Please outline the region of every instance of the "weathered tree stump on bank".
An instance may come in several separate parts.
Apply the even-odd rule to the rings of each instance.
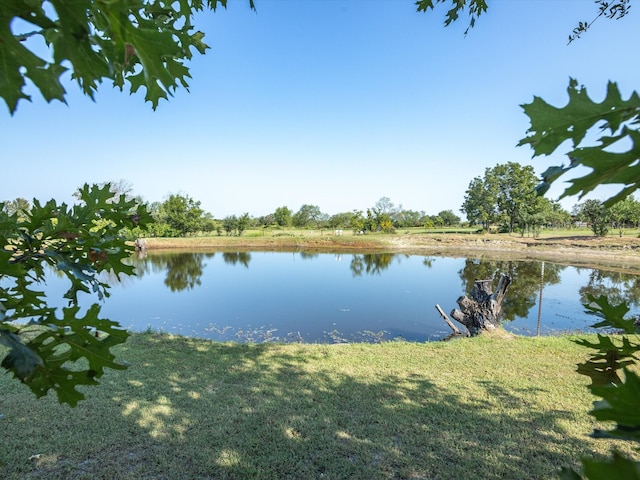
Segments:
[[[500,326],[501,306],[507,290],[511,283],[511,279],[508,275],[502,274],[499,281],[495,292],[491,291],[493,279],[480,280],[476,280],[471,292],[471,299],[466,296],[462,296],[456,301],[461,309],[454,309],[450,314],[452,318],[466,327],[472,336],[479,334],[482,330],[492,330]]]

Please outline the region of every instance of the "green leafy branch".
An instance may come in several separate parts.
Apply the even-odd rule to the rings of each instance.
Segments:
[[[522,106],[531,123],[527,136],[518,142],[518,146],[529,145],[535,150],[533,156],[550,155],[568,140],[572,144],[568,154],[569,165],[551,166],[542,175],[542,183],[535,187],[538,193],[544,196],[553,182],[579,165],[591,169],[588,174],[572,180],[561,196],[577,195],[581,197],[594,190],[598,185],[619,184],[623,186],[619,192],[604,202],[605,207],[610,207],[640,187],[640,97],[634,91],[627,100],[623,99],[616,84],[609,82],[605,99],[599,103],[590,99],[585,87],[579,87],[576,80],[570,79],[568,90],[569,102],[564,108],[556,108],[537,96],[531,103]],[[601,399],[595,403],[591,414],[598,420],[615,422],[616,426],[610,431],[595,430],[593,436],[614,438],[640,442],[640,378],[637,373],[639,345],[638,338],[638,321],[624,318],[629,309],[626,304],[612,306],[605,296],[597,298],[590,297],[586,310],[602,319],[594,327],[605,327],[623,331],[623,336],[599,335],[596,343],[581,339],[578,343],[595,351],[588,360],[578,366],[578,372],[591,378],[590,391]],[[582,458],[583,474],[590,480],[640,480],[640,464],[615,452],[609,461]],[[427,11],[439,3],[448,3],[453,6],[447,13],[445,26],[457,20],[461,11],[468,10],[471,20],[466,32],[475,25],[475,20],[488,9],[486,3],[479,0],[421,0],[417,2],[419,11]],[[569,38],[569,43],[577,38],[599,18],[620,19],[630,11],[630,0],[596,0],[598,14],[592,22],[580,22]],[[569,480],[580,480],[582,476],[570,469],[563,469],[562,478]],[[599,128],[595,144],[584,141]]]
[[[61,0],[0,0],[0,94],[12,114],[16,111],[19,99],[31,100],[25,92],[25,77],[31,81],[47,101],[57,100],[65,102],[66,91],[60,79],[65,72],[69,71],[84,93],[93,99],[98,86],[106,78],[122,90],[127,81],[133,94],[143,86],[146,90],[145,100],[151,102],[154,110],[161,98],[167,99],[179,86],[188,88],[189,69],[184,64],[193,57],[193,49],[203,55],[209,47],[203,41],[204,33],[194,30],[192,22],[194,14],[206,7],[215,11],[219,5],[226,8],[228,0],[130,0],[126,2],[106,0],[77,0],[72,2]],[[46,45],[49,56],[42,57],[39,39]],[[250,8],[255,9],[253,0],[249,0]]]
[[[592,382],[588,389],[601,400],[594,401],[594,407],[589,413],[599,421],[616,423],[611,430],[594,430],[592,436],[596,438],[609,438],[632,441],[640,444],[640,378],[636,372],[640,349],[638,337],[640,326],[637,319],[624,317],[630,311],[625,302],[617,306],[610,304],[606,296],[597,297],[588,296],[589,303],[585,305],[587,312],[602,319],[592,327],[613,329],[623,333],[618,336],[598,335],[598,342],[593,342],[583,339],[575,342],[595,351],[588,360],[578,365],[578,373],[588,376]],[[640,479],[640,463],[626,458],[615,452],[613,458],[606,462],[582,458],[584,474],[590,480],[602,480],[623,479],[627,480]],[[567,480],[574,480],[582,478],[571,469],[564,469],[561,477]]]
[[[568,87],[569,101],[565,107],[559,108],[550,105],[539,97],[534,97],[533,102],[522,106],[531,123],[528,136],[518,142],[518,146],[529,145],[534,149],[534,156],[552,154],[568,139],[573,147],[567,154],[570,160],[569,166],[554,166],[547,169],[542,175],[542,182],[537,188],[540,194],[546,193],[552,183],[568,171],[578,166],[588,167],[591,172],[568,182],[572,184],[563,193],[560,198],[572,195],[582,197],[602,184],[623,184],[623,189],[604,203],[608,207],[622,200],[640,187],[640,132],[638,128],[640,121],[640,96],[634,91],[626,101],[622,97],[616,83],[609,82],[605,99],[600,104],[590,99],[585,88],[578,86],[576,79],[571,79]],[[597,128],[602,132],[610,132],[610,135],[600,134],[596,145],[582,146],[583,141],[592,128]]]
[[[577,26],[569,36],[569,44],[580,37],[584,33],[600,18],[603,17],[610,19],[619,19],[624,17],[629,11],[631,6],[630,1],[632,0],[617,0],[612,3],[606,0],[596,0],[595,3],[598,4],[598,14],[591,22],[585,21],[580,21]]]
[[[123,367],[114,361],[110,348],[125,341],[128,335],[116,322],[99,318],[99,304],[92,305],[83,316],[79,316],[78,293],[95,294],[101,300],[109,296],[109,285],[100,279],[101,272],[110,272],[117,277],[133,274],[133,267],[123,262],[135,249],[124,240],[127,230],[137,226],[143,228],[152,221],[147,210],[121,195],[114,197],[108,184],[101,187],[84,185],[77,193],[81,203],[72,207],[51,201],[43,205],[36,200],[32,209],[24,215],[6,213],[4,205],[0,204],[0,278],[0,342],[10,350],[0,365],[30,387],[37,396],[45,395],[51,389],[57,392],[59,402],[74,405],[84,396],[74,388],[79,385],[94,385],[107,368],[119,369]],[[71,283],[64,296],[71,307],[62,309],[63,318],[56,318],[56,309],[48,305],[44,292],[38,288],[52,271],[58,271]]]
[[[475,23],[482,13],[486,12],[488,7],[486,0],[456,0],[417,0],[416,4],[418,12],[426,12],[429,10],[435,10],[436,4],[452,2],[452,7],[447,11],[445,21],[445,26],[447,26],[459,19],[460,12],[467,11],[470,18],[469,24],[464,33],[467,34],[469,30],[475,26]]]

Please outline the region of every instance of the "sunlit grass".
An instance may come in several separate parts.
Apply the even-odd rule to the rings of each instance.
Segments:
[[[176,238],[149,238],[146,243],[150,249],[176,248],[193,249],[202,248],[231,249],[245,248],[274,249],[284,249],[361,250],[403,250],[445,246],[450,247],[485,249],[489,246],[493,248],[521,250],[531,246],[550,249],[573,247],[580,247],[582,251],[610,249],[617,251],[625,247],[627,255],[631,250],[640,248],[639,229],[625,229],[622,237],[612,230],[607,237],[595,237],[587,227],[566,229],[543,229],[535,237],[531,232],[523,235],[517,232],[496,234],[479,232],[477,228],[439,228],[427,229],[415,227],[398,229],[395,233],[389,234],[380,232],[361,235],[345,230],[342,235],[336,235],[333,229],[296,229],[290,228],[274,230],[246,230],[241,237],[210,234]]]
[[[565,338],[467,339],[446,343],[417,344],[401,342],[374,344],[226,344],[165,335],[139,334],[118,350],[118,358],[131,364],[127,371],[108,372],[100,387],[87,389],[87,399],[74,409],[58,405],[53,397],[35,400],[25,387],[5,376],[0,381],[3,440],[3,478],[258,478],[263,479],[300,478],[366,479],[409,478],[539,479],[552,477],[561,466],[577,466],[579,455],[605,455],[614,444],[587,437],[594,426],[588,411],[593,399],[585,387],[587,379],[575,373],[575,366],[588,352]]]

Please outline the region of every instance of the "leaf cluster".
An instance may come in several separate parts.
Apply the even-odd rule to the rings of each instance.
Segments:
[[[567,154],[570,161],[569,165],[551,166],[542,175],[542,183],[535,188],[541,196],[548,191],[552,183],[570,170],[578,166],[588,167],[590,172],[572,181],[560,198],[572,195],[584,196],[601,184],[621,184],[624,188],[603,203],[607,208],[624,199],[640,187],[640,99],[635,91],[625,100],[614,82],[609,82],[605,99],[601,102],[594,102],[587,94],[586,88],[580,87],[575,79],[570,79],[568,90],[569,102],[564,108],[556,108],[537,96],[531,103],[522,106],[531,123],[528,134],[518,145],[531,145],[535,156],[551,154],[567,141],[571,143],[571,149]],[[599,335],[596,343],[582,341],[583,345],[597,350],[588,361],[580,365],[578,371],[592,379],[591,391],[603,400],[596,402],[591,414],[598,420],[615,422],[616,427],[608,432],[596,431],[593,436],[617,438],[640,442],[640,377],[636,374],[640,347],[637,321],[623,319],[628,310],[626,304],[613,307],[605,296],[597,298],[591,297],[586,309],[602,319],[595,326],[622,330],[624,334],[620,339]],[[590,479],[640,479],[640,464],[615,453],[610,461],[583,459],[584,474]],[[434,4],[449,3],[453,6],[447,13],[445,26],[457,20],[460,12],[468,8],[472,19],[465,33],[474,26],[476,18],[488,8],[484,1],[448,0],[421,0],[417,2],[419,12],[434,9]],[[579,37],[599,18],[620,19],[630,11],[630,0],[596,0],[598,14],[592,22],[580,22],[569,37],[569,43]],[[484,190],[482,179],[478,178],[470,185],[467,195]],[[563,470],[563,478],[576,480],[582,478],[573,470]],[[474,206],[472,212],[490,218],[491,212]],[[595,144],[585,141],[594,130],[599,130]]]
[[[601,318],[593,327],[613,329],[623,334],[619,336],[598,335],[596,343],[581,339],[575,342],[595,351],[587,361],[578,365],[578,373],[588,376],[591,380],[590,391],[601,399],[596,401],[590,413],[597,421],[614,422],[615,426],[610,430],[594,430],[592,435],[596,438],[611,438],[632,441],[640,446],[640,377],[637,372],[637,365],[640,358],[640,342],[638,338],[640,327],[637,319],[625,318],[629,310],[627,304],[612,305],[606,296],[595,297],[588,295],[589,304],[585,304],[586,312]],[[591,480],[629,479],[640,479],[640,464],[615,453],[611,461],[603,462],[583,458],[584,475]],[[580,479],[577,473],[566,469],[563,473],[564,479]]]
[[[464,33],[467,34],[469,30],[475,26],[475,23],[482,13],[486,12],[488,6],[486,0],[456,0],[416,0],[417,11],[422,12],[426,12],[429,10],[435,10],[435,5],[442,3],[447,3],[451,2],[451,8],[446,12],[445,26],[447,26],[459,19],[460,13],[468,9],[468,14],[470,18],[469,24]]]
[[[106,368],[124,368],[115,362],[109,348],[126,340],[127,333],[119,329],[117,323],[99,317],[100,305],[94,304],[81,316],[78,298],[80,293],[95,295],[101,300],[109,296],[109,285],[103,279],[101,272],[109,272],[116,277],[133,274],[133,267],[122,262],[134,251],[125,241],[126,228],[144,227],[152,220],[146,210],[122,195],[115,197],[107,184],[101,187],[85,185],[78,192],[81,203],[70,207],[52,200],[44,204],[34,199],[32,209],[24,215],[7,213],[0,203],[0,342],[10,350],[0,365],[30,387],[39,398],[52,389],[57,393],[59,401],[73,405],[85,396],[75,389],[79,385],[94,385]],[[56,316],[57,310],[49,304],[41,288],[47,276],[56,271],[70,283],[65,295],[70,307],[62,309],[62,319]]]
[[[580,21],[577,27],[575,27],[569,37],[568,43],[570,43],[577,39],[591,27],[595,21],[604,16],[605,18],[612,19],[619,19],[624,17],[629,12],[631,5],[629,0],[619,0],[612,2],[605,0],[596,0],[595,2],[598,6],[598,14],[591,22],[585,21]]]
[[[608,207],[623,199],[640,187],[640,133],[638,126],[640,119],[640,98],[635,91],[626,101],[622,97],[616,83],[609,82],[605,99],[599,103],[590,99],[585,88],[574,79],[570,79],[568,90],[569,102],[564,108],[555,108],[539,97],[534,97],[533,102],[521,106],[532,123],[527,136],[518,142],[518,146],[529,145],[534,149],[534,156],[552,154],[566,141],[572,142],[572,148],[567,154],[570,161],[569,165],[551,166],[542,175],[542,181],[536,189],[542,196],[558,178],[577,166],[589,167],[590,173],[570,181],[571,185],[564,191],[560,198],[572,195],[582,197],[602,184],[623,184],[623,189],[604,203]],[[417,11],[427,12],[435,9],[438,4],[450,4],[446,14],[445,27],[456,21],[462,12],[468,12],[470,21],[465,33],[474,26],[477,19],[487,11],[488,6],[486,0],[417,0]],[[591,22],[581,21],[569,37],[569,42],[576,39],[589,28],[600,17],[615,20],[621,19],[629,13],[631,6],[630,0],[595,0],[599,12]],[[600,129],[600,134],[594,145],[583,145],[583,141],[591,129]]]
[[[30,1],[0,0],[0,93],[11,113],[15,112],[19,99],[31,100],[25,92],[25,77],[31,81],[47,101],[58,100],[65,102],[66,91],[59,77],[69,71],[84,93],[92,98],[99,84],[105,79],[111,80],[115,86],[122,90],[126,81],[132,94],[144,86],[146,90],[145,100],[150,101],[155,110],[160,99],[172,94],[180,86],[188,88],[189,69],[184,64],[192,58],[193,50],[203,54],[209,47],[203,42],[204,34],[194,29],[192,22],[194,13],[206,7],[214,10],[220,5],[226,8],[227,0],[129,0],[125,2],[105,0],[40,0]],[[253,0],[249,0],[250,6],[254,9]]]
[[[601,102],[594,102],[588,95],[585,87],[579,86],[575,79],[571,79],[568,87],[569,103],[561,108],[554,107],[538,97],[534,97],[533,102],[522,106],[531,123],[527,137],[521,140],[518,145],[530,145],[534,151],[534,156],[552,154],[566,141],[571,141],[572,148],[567,154],[570,160],[569,166],[551,166],[542,175],[542,183],[537,187],[539,194],[544,194],[549,188],[551,183],[570,170],[578,166],[589,167],[590,172],[583,176],[569,181],[570,185],[563,193],[560,198],[572,195],[584,196],[601,184],[621,184],[625,186],[617,194],[605,201],[605,206],[610,206],[623,199],[640,187],[640,132],[637,128],[640,124],[640,96],[634,91],[627,100],[623,99],[616,83],[609,81],[605,99]],[[594,145],[584,145],[583,142],[592,129],[598,129],[601,134]]]

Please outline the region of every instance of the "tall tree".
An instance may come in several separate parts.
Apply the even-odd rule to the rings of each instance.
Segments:
[[[159,209],[159,218],[178,234],[184,236],[190,233],[194,233],[202,230],[205,217],[205,211],[200,207],[201,203],[187,195],[171,194],[161,205]]]
[[[297,227],[307,227],[313,224],[318,225],[318,221],[322,218],[322,212],[318,206],[305,204],[301,206],[298,212],[295,213],[292,218],[293,225]]]
[[[509,233],[513,232],[515,225],[522,222],[529,211],[535,208],[536,198],[535,187],[538,182],[532,166],[523,166],[514,162],[508,162],[507,164],[497,165],[486,173],[486,182],[494,182],[497,190],[497,202],[499,211],[505,215],[508,219]]]
[[[502,218],[506,219],[509,232],[513,232],[516,224],[523,224],[530,215],[536,204],[536,194],[534,190],[537,180],[530,166],[522,166],[518,163],[511,162],[490,168],[486,168],[483,178],[478,177],[472,180],[466,193],[462,209],[471,223],[481,223],[488,229],[490,223]]]
[[[273,215],[276,223],[280,226],[283,227],[291,226],[292,222],[292,212],[287,206],[283,206],[276,209]]]
[[[497,218],[497,193],[492,184],[487,183],[486,180],[480,177],[476,177],[470,183],[465,195],[461,210],[466,216],[470,224],[478,224],[482,225],[484,229],[488,231],[491,225]]]
[[[382,197],[375,203],[374,208],[382,214],[386,214],[390,216],[396,212],[396,207],[391,201],[389,197]]]

